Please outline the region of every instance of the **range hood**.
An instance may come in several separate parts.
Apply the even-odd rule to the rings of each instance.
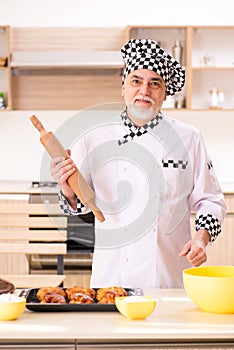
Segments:
[[[95,70],[100,69],[121,70],[123,67],[123,62],[120,51],[105,50],[107,51],[96,50],[92,51],[87,51],[13,51],[11,61],[11,66],[14,75],[30,74],[26,72],[39,70],[42,74],[42,71],[48,71],[52,69],[57,71],[58,69],[62,72],[66,72],[82,69],[93,69]]]

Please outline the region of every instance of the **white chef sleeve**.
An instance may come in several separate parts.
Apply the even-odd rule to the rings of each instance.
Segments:
[[[195,228],[197,232],[200,229],[206,229],[209,233],[211,242],[215,240],[221,231],[221,226],[225,216],[226,208],[224,197],[219,184],[211,161],[205,146],[202,136],[198,133],[197,135],[196,144],[193,150],[194,154],[192,155],[194,164],[193,190],[190,197],[190,210],[196,212]]]

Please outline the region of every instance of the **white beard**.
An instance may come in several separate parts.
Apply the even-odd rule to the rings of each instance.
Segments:
[[[140,107],[142,106],[136,106],[136,105],[131,103],[127,103],[126,105],[130,115],[135,118],[137,119],[144,120],[149,120],[155,117],[156,112],[155,111],[152,105],[150,108]]]

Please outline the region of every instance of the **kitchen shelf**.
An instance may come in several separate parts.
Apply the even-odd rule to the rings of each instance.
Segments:
[[[196,109],[206,108],[209,110],[210,101],[209,98],[209,91],[215,87],[218,89],[223,91],[225,99],[219,110],[234,110],[234,99],[232,82],[234,78],[234,48],[232,44],[234,35],[234,27],[226,26],[219,27],[213,26],[201,26],[199,27],[192,27],[192,31],[191,60],[192,69],[191,78],[192,87],[191,98],[191,108]]]
[[[11,89],[10,68],[10,26],[0,26],[0,57],[2,57],[6,59],[6,64],[5,62],[4,66],[0,66],[0,90],[3,94],[4,104],[4,108],[0,108],[0,112],[6,110],[11,109]]]
[[[12,85],[12,110],[79,110],[93,106],[116,102],[122,102],[121,91],[121,79],[123,63],[119,48],[125,43],[125,33],[124,28],[94,28],[70,27],[44,28],[35,27],[31,28],[12,28],[12,57],[10,74]]]
[[[197,27],[192,27],[193,36],[192,37],[192,66],[207,66],[211,65],[216,66],[234,66],[234,49],[233,44],[234,31],[234,27],[226,26],[219,27],[213,26],[201,26]]]
[[[215,71],[222,70],[226,71],[224,70],[232,70],[234,69],[234,65],[233,67],[194,67],[196,66],[192,67],[192,70],[200,70],[207,71],[205,70],[209,71],[213,70]]]
[[[216,87],[224,92],[224,102],[221,107],[224,107],[220,110],[227,110],[234,109],[234,99],[232,82],[234,81],[234,69],[219,69],[215,70],[211,69],[200,69],[194,70],[193,68],[192,77],[192,83],[191,106],[192,109],[200,109],[204,108],[209,109],[210,99],[209,91]]]
[[[234,26],[156,26],[135,25],[122,28],[51,28],[12,28],[12,42],[10,42],[10,26],[0,26],[0,55],[8,56],[8,66],[0,68],[0,91],[3,90],[6,103],[6,109],[29,110],[33,109],[52,110],[56,109],[65,110],[77,110],[97,105],[115,102],[122,102],[121,91],[121,78],[123,67],[123,63],[119,48],[131,38],[149,38],[159,42],[164,49],[172,54],[172,47],[177,39],[181,42],[182,49],[182,58],[181,63],[186,72],[186,85],[178,97],[183,100],[183,107],[179,110],[210,110],[210,90],[215,86],[224,93],[225,101],[222,106],[222,111],[234,110],[234,102],[232,82],[234,78],[234,48],[232,44],[234,35]],[[170,111],[173,105],[169,103]],[[4,55],[1,51],[4,47]]]

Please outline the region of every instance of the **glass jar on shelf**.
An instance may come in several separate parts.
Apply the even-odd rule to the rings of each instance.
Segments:
[[[209,91],[210,97],[210,109],[219,109],[223,108],[224,100],[225,102],[224,92],[216,87],[215,85],[212,90]]]
[[[183,48],[181,45],[181,44],[180,40],[175,40],[174,46],[172,48],[172,54],[175,60],[181,64],[182,64],[182,60]]]

